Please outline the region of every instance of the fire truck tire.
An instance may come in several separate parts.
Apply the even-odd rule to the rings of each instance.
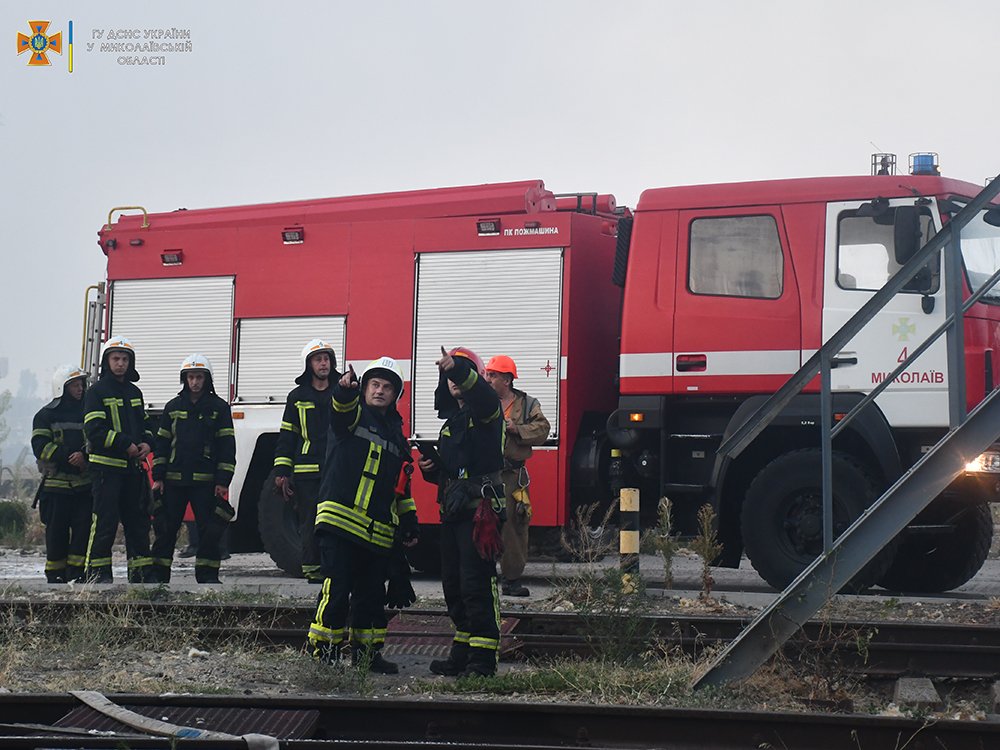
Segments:
[[[953,501],[936,502],[917,517],[919,522],[934,524],[954,523],[954,530],[932,535],[904,535],[893,564],[878,583],[885,588],[895,591],[919,593],[934,593],[947,591],[961,586],[977,574],[988,556],[994,534],[993,521],[989,504],[984,502],[967,505],[964,510]]]
[[[784,454],[767,464],[757,475],[747,491],[741,515],[742,536],[746,553],[756,571],[774,588],[783,590],[823,549],[822,488],[822,455],[820,449],[805,449]],[[844,531],[877,497],[875,483],[861,464],[848,454],[833,452],[833,478],[834,538]],[[843,588],[845,592],[861,591],[877,582],[892,563],[896,543],[891,542]]]
[[[276,565],[289,576],[302,577],[302,563],[301,540],[295,508],[274,492],[274,476],[272,472],[264,483],[258,503],[258,513],[259,529],[264,548]]]

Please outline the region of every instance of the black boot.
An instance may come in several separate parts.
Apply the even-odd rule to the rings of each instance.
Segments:
[[[325,642],[317,642],[313,644],[313,657],[323,664],[332,665],[339,662],[341,654],[341,644],[337,644]]]
[[[528,597],[530,593],[529,589],[521,583],[519,579],[514,579],[512,580],[505,580],[503,581],[501,590],[503,595],[518,597]]]
[[[90,568],[88,569],[85,576],[87,583],[105,584],[109,584],[113,582],[113,576],[111,566],[100,566],[102,567]]]
[[[497,652],[490,649],[476,648],[470,650],[468,662],[465,668],[461,673],[462,677],[476,676],[487,677],[494,676],[496,672],[497,660]]]
[[[169,583],[171,578],[171,568],[163,565],[155,564],[146,569],[144,580],[145,583],[164,584]]]
[[[352,666],[372,672],[382,674],[397,674],[399,670],[398,665],[385,659],[381,654],[381,648],[363,647],[355,647],[352,647]]]
[[[65,568],[59,570],[49,570],[45,571],[47,582],[51,584],[67,583],[67,577]]]
[[[435,660],[430,663],[430,671],[435,674],[445,676],[457,676],[461,674],[468,664],[469,658],[469,647],[467,643],[453,642],[450,653],[447,659],[443,660]]]
[[[219,572],[217,568],[215,568],[204,566],[197,566],[195,569],[196,582],[203,584],[221,584],[219,577]]]

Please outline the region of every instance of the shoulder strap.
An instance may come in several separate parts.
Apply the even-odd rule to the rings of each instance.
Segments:
[[[528,394],[524,394],[524,406],[522,422],[527,423],[531,412],[536,404],[538,404],[538,400]]]

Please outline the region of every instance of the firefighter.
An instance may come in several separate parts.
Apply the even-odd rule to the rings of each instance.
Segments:
[[[149,548],[148,479],[143,467],[144,460],[151,450],[152,435],[147,426],[142,392],[134,383],[139,380],[133,346],[127,338],[115,335],[102,346],[99,381],[86,392],[84,404],[84,428],[87,441],[93,491],[93,511],[86,563],[86,580],[97,583],[112,583],[112,549],[119,522],[124,528],[129,582],[143,582],[152,561]]]
[[[439,383],[435,392],[435,404],[439,417],[446,420],[440,432],[437,457],[423,456],[418,463],[426,480],[437,484],[441,518],[442,582],[447,608],[456,630],[448,659],[432,661],[429,669],[437,675],[491,676],[496,672],[499,649],[499,599],[496,582],[496,560],[501,550],[501,527],[505,512],[502,482],[504,422],[498,396],[485,379],[481,360],[470,350],[460,346],[447,353],[442,346],[442,356],[436,363],[439,369]]]
[[[293,503],[298,517],[302,550],[302,574],[310,583],[321,584],[323,580],[314,532],[321,473],[325,457],[331,409],[331,380],[336,381],[340,376],[336,369],[336,356],[332,345],[320,339],[312,339],[302,349],[303,372],[294,380],[297,385],[287,396],[274,458],[275,488],[287,502]]]
[[[80,580],[83,576],[92,504],[90,475],[88,471],[83,424],[83,397],[87,382],[87,373],[75,366],[65,366],[56,370],[52,381],[53,399],[34,416],[31,443],[42,477],[39,493],[39,513],[45,527],[46,549],[45,575],[49,584]]]
[[[235,513],[228,501],[228,488],[235,470],[235,436],[230,405],[215,393],[211,362],[204,355],[196,353],[184,359],[180,366],[181,392],[164,407],[157,432],[153,463],[154,531],[152,581],[162,583],[169,582],[177,534],[189,501],[198,527],[198,544],[194,575],[198,583],[218,583],[221,555],[220,542],[224,529]]]
[[[517,378],[516,363],[508,355],[496,355],[486,365],[486,378],[500,399],[505,421],[504,467],[502,476],[506,497],[506,522],[503,528],[503,552],[500,564],[503,595],[522,597],[529,596],[530,592],[519,580],[524,571],[528,550],[528,531],[532,510],[528,489],[530,478],[525,464],[532,452],[532,446],[544,444],[550,430],[550,424],[542,412],[538,400],[513,387],[513,380]]]
[[[402,419],[395,406],[403,390],[403,372],[391,357],[381,357],[365,367],[359,384],[352,366],[334,386],[332,397],[331,441],[316,519],[316,530],[325,578],[309,636],[314,656],[327,664],[338,660],[343,642],[349,639],[353,664],[383,674],[397,674],[398,666],[382,657],[387,621],[384,608],[389,557],[397,535],[404,546],[415,545],[418,535],[416,508],[409,488],[410,450],[402,430]],[[350,633],[344,633],[350,609]]]

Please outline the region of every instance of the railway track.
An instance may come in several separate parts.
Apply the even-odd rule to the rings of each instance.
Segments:
[[[916,675],[934,678],[1000,679],[1000,626],[927,622],[826,620],[809,622],[786,646],[787,657],[834,661],[840,669],[882,679]],[[51,634],[54,629],[86,621],[86,616],[100,617],[124,638],[154,625],[161,634],[174,630],[202,643],[216,643],[238,638],[255,645],[302,647],[314,608],[304,605],[207,604],[203,603],[72,601],[29,602],[22,600],[0,601],[0,614],[21,627]],[[572,654],[586,655],[603,650],[602,634],[614,633],[614,623],[605,618],[583,617],[575,613],[505,612],[501,656],[506,660],[547,658]],[[628,623],[635,650],[679,648],[692,655],[734,639],[749,621],[746,617],[711,615],[660,615],[635,618]],[[444,611],[412,608],[391,616],[387,651],[404,654],[407,648],[438,648],[442,653],[450,643],[452,630]]]
[[[1000,722],[940,721],[847,714],[786,713],[601,706],[576,704],[469,701],[424,701],[383,698],[368,700],[314,697],[203,696],[191,695],[152,696],[123,694],[108,696],[116,707],[174,726],[227,733],[231,739],[166,736],[154,737],[93,710],[71,695],[1,694],[0,699],[0,743],[6,748],[232,748],[248,748],[242,735],[259,732],[277,741],[255,746],[295,750],[338,748],[555,748],[643,748],[668,746],[673,749],[728,750],[738,748],[771,748],[825,750],[849,748],[907,748],[911,750],[978,750],[1000,746]]]

